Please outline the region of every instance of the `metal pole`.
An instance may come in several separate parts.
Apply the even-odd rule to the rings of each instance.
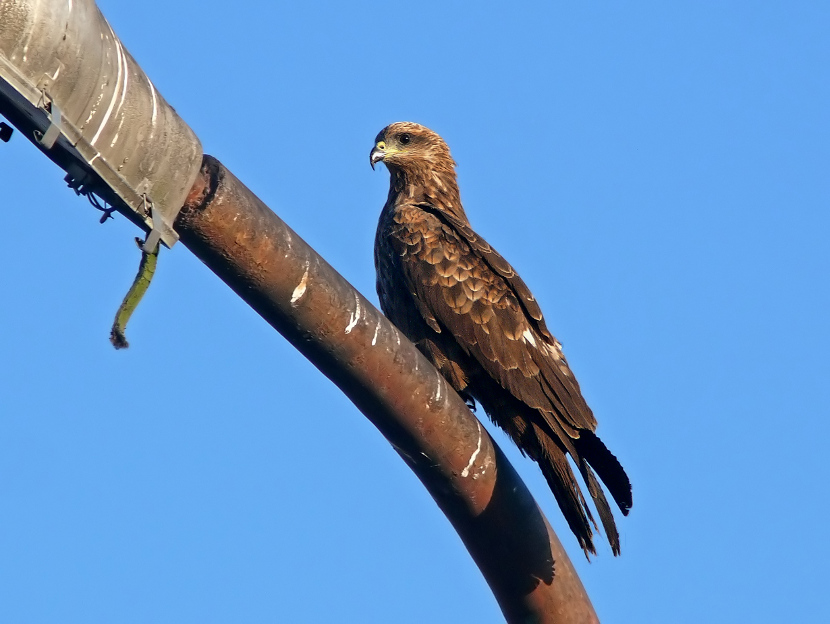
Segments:
[[[490,586],[508,622],[582,624],[598,621],[589,599],[564,549],[523,482],[467,406],[407,339],[390,322],[216,159],[205,155],[202,168],[174,225],[184,244],[343,391],[388,440],[422,482],[457,531]]]

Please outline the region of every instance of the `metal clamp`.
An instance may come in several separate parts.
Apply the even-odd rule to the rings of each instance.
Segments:
[[[38,141],[45,149],[51,149],[62,133],[61,125],[62,115],[60,109],[54,101],[49,98],[48,110],[45,104],[42,107],[47,113],[50,124],[44,133],[39,138],[37,131],[35,135]],[[47,99],[45,92],[42,92],[42,102]]]
[[[149,253],[154,253],[158,248],[160,241],[164,238],[168,239],[172,236],[174,241],[177,236],[174,231],[163,219],[161,212],[155,206],[151,200],[147,198],[147,194],[142,194],[144,205],[145,214],[149,213],[152,223],[152,228],[141,247],[142,251]]]

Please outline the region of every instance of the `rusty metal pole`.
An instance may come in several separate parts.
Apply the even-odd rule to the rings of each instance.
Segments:
[[[467,406],[407,339],[392,324],[217,160],[206,155],[199,175],[174,225],[184,244],[343,391],[388,440],[422,482],[457,531],[490,586],[508,622],[582,624],[598,621],[589,599],[564,549],[523,482]]]

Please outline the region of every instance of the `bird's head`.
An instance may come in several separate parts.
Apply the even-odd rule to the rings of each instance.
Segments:
[[[452,171],[455,165],[447,145],[439,135],[426,127],[412,122],[396,122],[386,127],[377,135],[374,146],[370,154],[370,163],[373,169],[376,163],[384,162],[392,173],[400,172],[405,173],[420,169],[440,170],[448,168]]]

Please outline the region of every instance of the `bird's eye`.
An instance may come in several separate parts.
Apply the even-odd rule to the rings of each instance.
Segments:
[[[404,133],[399,136],[399,141],[402,145],[406,145],[410,143],[411,139],[411,135],[408,133]]]

